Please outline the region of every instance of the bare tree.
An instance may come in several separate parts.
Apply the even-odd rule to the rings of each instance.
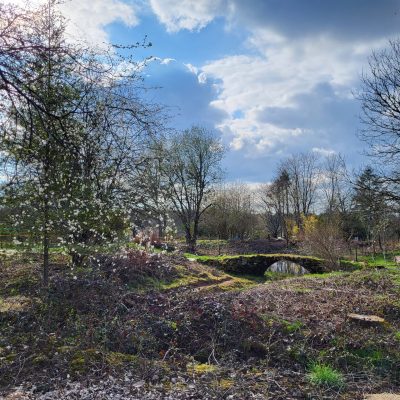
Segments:
[[[195,251],[199,230],[200,219],[206,210],[211,206],[210,197],[216,183],[220,181],[222,174],[220,164],[224,153],[224,149],[220,142],[205,128],[194,126],[192,128],[176,134],[172,136],[165,149],[166,153],[164,158],[163,169],[164,176],[169,182],[169,192],[168,197],[184,228],[187,246],[190,251]]]
[[[257,226],[257,218],[254,207],[254,194],[247,184],[237,182],[235,183],[223,186],[217,188],[212,199],[212,205],[204,215],[202,226],[203,230],[212,236],[215,236],[221,239],[245,239],[251,236]]]
[[[384,178],[386,194],[396,201],[400,201],[400,39],[390,41],[387,49],[372,53],[369,62],[369,71],[362,76],[362,88],[359,97],[362,107],[362,114],[361,119],[364,125],[361,136],[370,147],[370,155],[383,161],[382,178]]]
[[[351,192],[352,190],[344,158],[339,154],[333,154],[327,156],[324,160],[321,173],[321,188],[323,196],[324,207],[327,213],[331,214],[337,212],[344,213],[349,210],[351,199]]]
[[[288,240],[287,223],[287,219],[290,214],[289,193],[290,183],[290,179],[289,175],[285,169],[281,169],[278,176],[274,179],[272,183],[261,185],[259,192],[259,200],[264,211],[265,219],[267,226],[267,230],[275,237],[279,236],[284,237]]]
[[[285,171],[288,175],[290,183],[289,190],[289,196],[292,208],[292,211],[298,227],[301,227],[302,215],[306,216],[310,214],[311,210],[317,199],[317,188],[320,171],[317,154],[312,153],[299,153],[283,161],[278,169],[282,172]]]

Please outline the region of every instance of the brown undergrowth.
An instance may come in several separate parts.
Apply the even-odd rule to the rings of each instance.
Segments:
[[[400,386],[400,355],[399,351],[400,311],[398,275],[388,270],[368,270],[351,273],[287,279],[275,282],[261,283],[246,277],[232,276],[212,268],[188,261],[180,256],[151,255],[137,250],[111,257],[103,256],[89,267],[71,271],[60,259],[55,265],[50,288],[47,293],[41,292],[38,277],[38,260],[3,260],[1,269],[0,302],[0,382],[4,395],[21,385],[34,396],[71,385],[97,385],[113,376],[131,398],[230,398],[272,398],[276,399],[327,398],[362,399],[364,393],[379,391],[398,391]],[[307,377],[312,363],[328,364],[341,372],[344,378],[344,387],[336,388],[314,386]],[[360,326],[350,321],[346,315],[351,312],[380,315],[387,321],[380,326]]]

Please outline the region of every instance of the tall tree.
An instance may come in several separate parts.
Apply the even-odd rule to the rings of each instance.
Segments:
[[[358,177],[355,184],[354,205],[354,210],[366,228],[367,232],[367,239],[372,241],[374,251],[375,253],[375,240],[377,240],[382,251],[383,249],[383,235],[387,227],[388,221],[389,209],[386,195],[382,192],[382,182],[380,177],[375,173],[371,167],[366,167]]]
[[[389,41],[389,48],[372,53],[369,62],[369,71],[362,75],[362,87],[359,96],[362,107],[362,114],[361,119],[364,125],[361,136],[370,147],[370,155],[382,161],[382,177],[385,184],[382,189],[394,200],[400,201],[400,39]]]
[[[50,239],[68,248],[74,263],[81,262],[87,246],[114,239],[123,226],[127,206],[132,200],[132,189],[128,182],[144,161],[143,152],[156,125],[153,118],[157,110],[141,102],[138,96],[138,71],[142,66],[112,51],[101,51],[95,48],[77,46],[66,40],[64,19],[58,11],[56,1],[49,1],[44,7],[34,11],[9,8],[1,15],[0,50],[0,95],[4,101],[1,116],[3,166],[9,177],[3,186],[6,199],[15,204],[20,213],[15,216],[17,224],[28,223],[34,238],[40,238],[43,245],[43,281],[47,286],[49,273],[49,253]]]
[[[206,210],[211,206],[210,197],[216,183],[220,181],[222,173],[220,166],[224,153],[224,149],[220,142],[208,131],[204,127],[194,126],[191,128],[176,134],[171,137],[165,149],[166,153],[164,158],[163,173],[168,182],[169,191],[168,196],[172,206],[184,228],[187,246],[190,251],[195,251],[199,230],[200,219]]]
[[[283,161],[280,166],[280,170],[284,171],[288,174],[290,183],[289,190],[289,195],[294,217],[298,227],[300,228],[302,224],[302,216],[306,216],[310,214],[311,210],[317,199],[317,190],[320,171],[320,168],[317,155],[313,153],[299,153]]]
[[[325,158],[322,166],[321,181],[321,186],[325,211],[329,214],[336,213],[346,213],[349,209],[351,189],[350,180],[349,181],[345,160],[340,154],[331,154]]]
[[[260,202],[264,212],[268,231],[275,237],[279,236],[284,237],[288,240],[288,234],[287,223],[290,213],[289,193],[290,183],[290,178],[288,173],[283,167],[279,172],[278,176],[269,184],[265,184],[260,187],[259,196]]]

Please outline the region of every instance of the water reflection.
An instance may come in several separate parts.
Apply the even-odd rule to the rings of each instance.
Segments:
[[[294,275],[302,275],[310,273],[309,271],[300,265],[291,261],[283,260],[281,260],[271,265],[267,270],[268,271]]]

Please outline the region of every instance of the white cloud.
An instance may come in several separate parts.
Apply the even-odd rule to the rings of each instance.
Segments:
[[[201,84],[206,84],[207,82],[207,76],[204,72],[200,72],[199,70],[200,69],[195,66],[189,63],[187,64],[184,63],[183,65],[193,74],[197,76],[198,82]]]
[[[323,156],[328,156],[333,155],[338,153],[336,151],[332,149],[328,149],[316,147],[312,148],[312,151]]]
[[[216,15],[219,15],[226,2],[225,0],[150,0],[150,4],[154,12],[157,16],[160,22],[164,24],[169,32],[176,32],[182,29],[193,30],[200,30],[213,20]]]
[[[161,59],[161,64],[166,65],[170,64],[172,62],[177,61],[173,58],[163,58],[165,59]]]
[[[109,37],[105,29],[106,26],[117,21],[121,22],[128,26],[136,26],[139,22],[137,15],[138,10],[132,5],[119,0],[93,0],[89,1],[81,0],[69,0],[60,5],[61,11],[68,20],[67,31],[75,39],[83,39],[96,44],[101,45],[109,42]],[[33,7],[47,2],[44,0],[30,0],[28,4]],[[10,0],[7,2],[23,6],[26,4],[26,0]]]
[[[228,116],[218,127],[223,131],[232,148],[238,150],[245,148],[251,156],[272,151],[276,152],[296,143],[305,143],[308,139],[315,140],[318,135],[327,137],[329,128],[319,133],[312,127],[313,111],[306,110],[308,104],[298,104],[319,85],[326,84],[333,89],[337,102],[351,98],[351,92],[356,87],[360,73],[372,48],[380,48],[387,42],[385,37],[390,30],[384,30],[385,23],[377,24],[368,36],[368,10],[381,10],[370,0],[359,20],[355,19],[352,27],[346,21],[352,17],[345,13],[355,11],[344,1],[315,7],[315,13],[299,18],[298,11],[304,6],[292,1],[276,10],[265,2],[243,2],[236,0],[149,0],[153,11],[170,32],[176,32],[183,29],[200,30],[216,18],[223,17],[230,28],[248,29],[249,35],[247,42],[248,51],[210,61],[203,65],[185,65],[196,75],[200,83],[214,80],[218,95],[210,104],[217,109],[225,112]],[[283,127],[260,117],[263,111],[270,108],[283,108],[288,112],[299,113],[301,108],[308,111],[302,126]],[[327,14],[327,10],[333,11],[331,24],[321,23],[321,19]],[[378,16],[380,21],[392,20],[390,13],[380,12]],[[312,144],[323,150],[325,143],[316,141]],[[322,118],[314,110],[315,119],[323,125]],[[348,18],[342,24],[343,16]]]
[[[172,58],[164,58],[156,57],[152,57],[150,61],[158,61],[159,63],[163,65],[167,65],[171,63],[176,61],[176,59]]]
[[[212,106],[227,112],[229,116],[219,127],[226,134],[232,136],[231,147],[238,150],[248,146],[250,152],[253,156],[258,153],[273,151],[292,143],[292,138],[301,137],[307,140],[306,136],[312,133],[307,127],[286,129],[261,120],[260,113],[267,108],[273,107],[296,111],[300,105],[297,103],[296,96],[310,92],[319,84],[329,84],[335,91],[334,95],[347,100],[352,88],[357,82],[361,68],[371,50],[371,46],[380,46],[382,42],[370,43],[370,46],[365,46],[361,43],[344,43],[326,36],[299,39],[295,41],[285,39],[268,31],[257,30],[250,39],[249,44],[258,55],[235,55],[212,61],[201,67],[201,71],[210,79],[214,79],[219,89],[217,98],[212,102]],[[240,110],[241,118],[235,117]]]
[[[198,68],[193,65],[189,63],[188,64],[184,64],[184,65],[189,71],[195,75],[199,74],[198,73]]]
[[[128,26],[133,26],[139,23],[134,7],[118,0],[94,0],[88,1],[76,0],[72,0],[64,3],[62,7],[66,17],[70,19],[70,31],[75,35],[83,34],[85,38],[91,42],[102,43],[108,42],[109,38],[104,28],[108,25],[114,22],[119,21]]]

